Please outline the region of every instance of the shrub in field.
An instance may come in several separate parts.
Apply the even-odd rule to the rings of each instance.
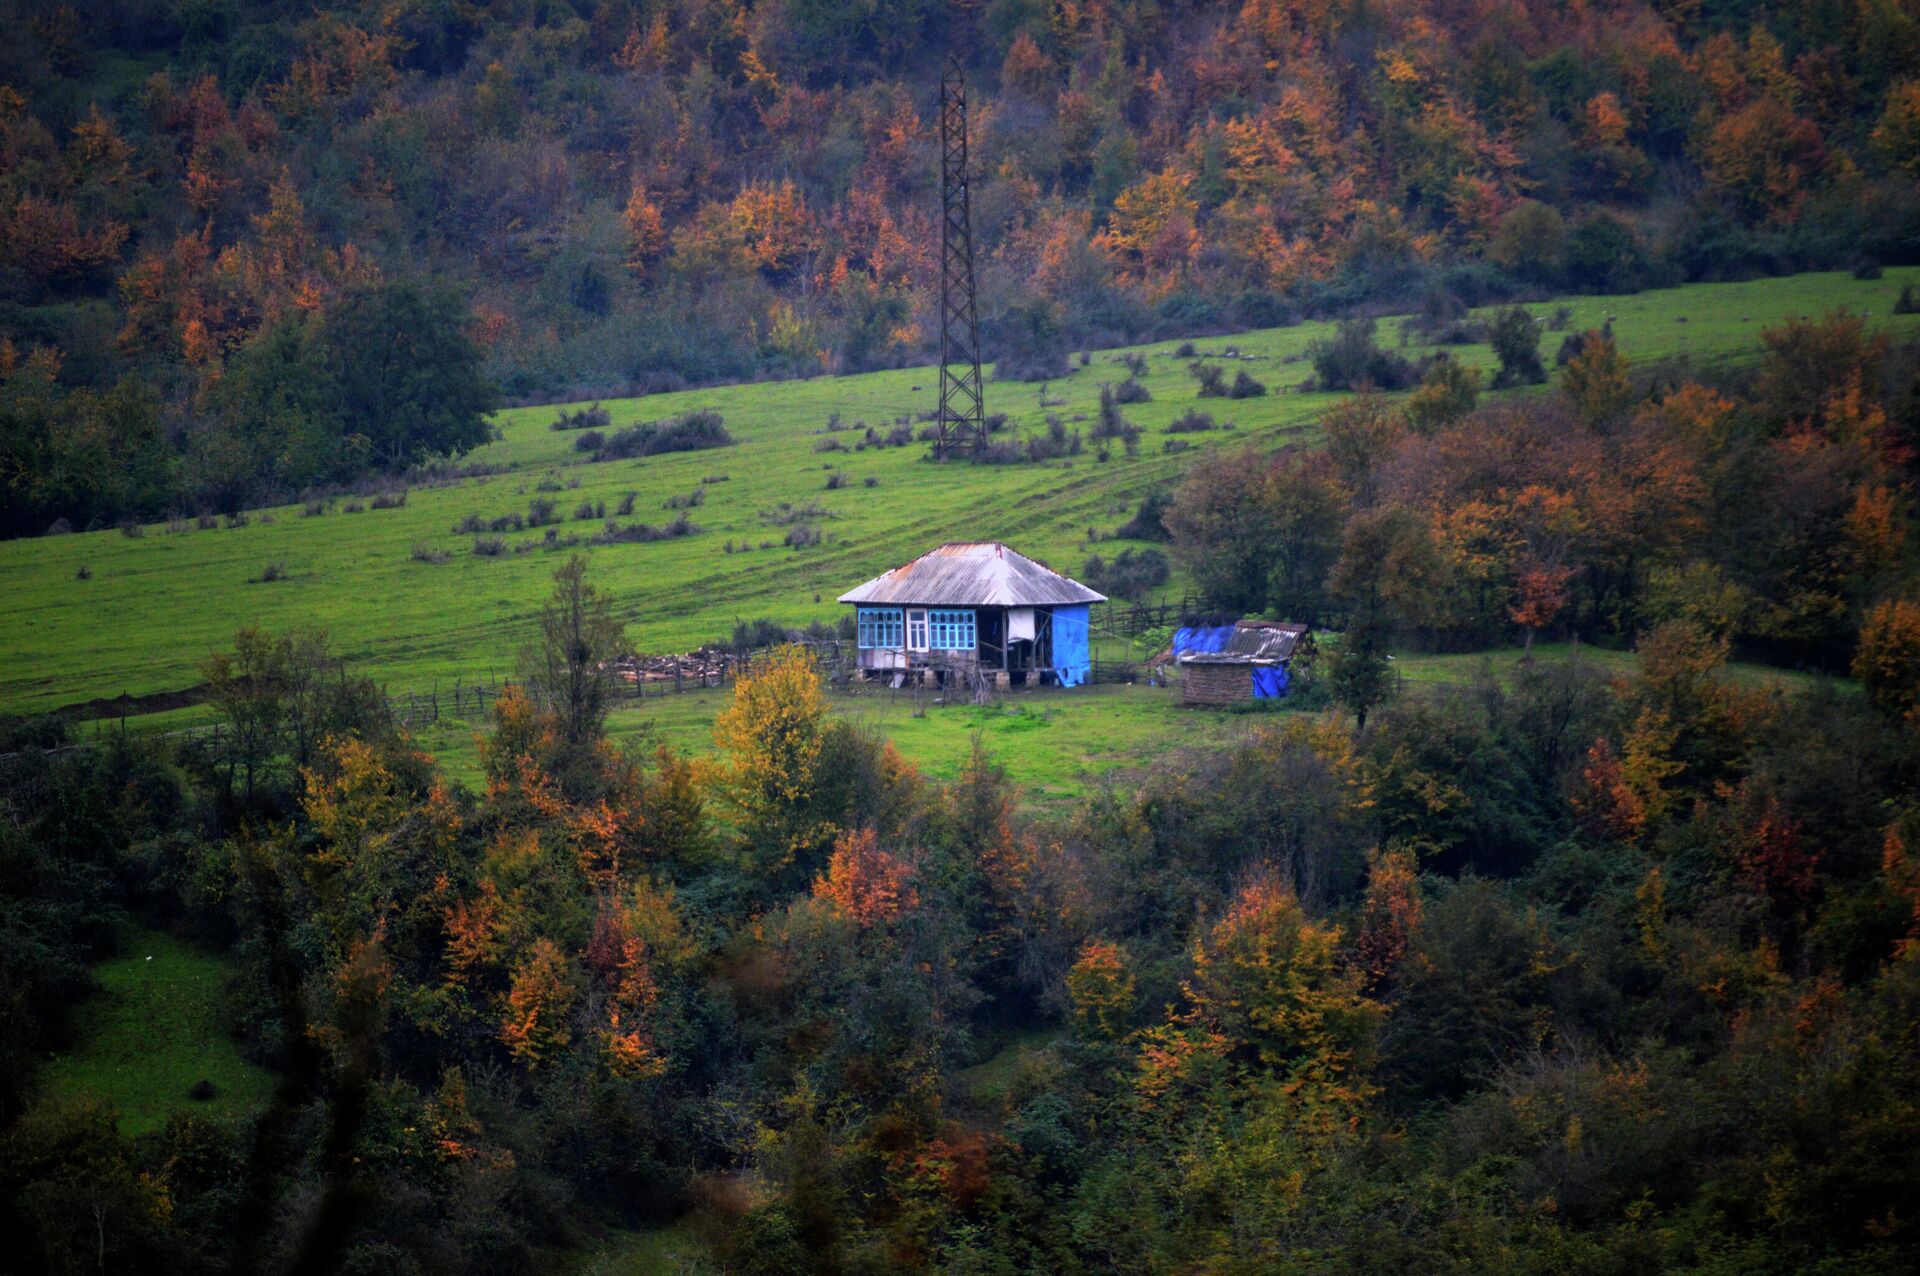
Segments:
[[[773,526],[787,526],[804,522],[815,522],[837,517],[834,513],[822,506],[816,501],[810,501],[803,505],[796,506],[789,502],[782,502],[776,506],[760,511],[759,519]]]
[[[1135,599],[1166,583],[1170,576],[1170,564],[1166,554],[1157,549],[1128,549],[1123,550],[1110,561],[1093,554],[1087,559],[1082,579],[1091,587],[1110,596]]]
[[[85,563],[79,565],[76,571],[76,579],[81,581],[91,579],[92,575],[91,568]]]
[[[286,575],[285,567],[277,562],[270,562],[264,567],[260,576],[256,579],[256,583],[265,583],[277,581],[284,579]]]
[[[1175,454],[1189,449],[1191,445],[1189,441],[1184,439],[1175,438],[1163,440],[1163,452],[1170,454]]]
[[[605,518],[605,502],[588,500],[580,503],[576,508],[572,517],[577,521],[588,521]]]
[[[671,497],[664,503],[663,508],[673,510],[699,507],[705,504],[705,488],[695,488],[691,493]],[[625,512],[632,512],[629,507]]]
[[[450,556],[445,552],[434,548],[424,542],[415,542],[411,549],[411,557],[414,561],[431,564],[440,564],[446,562]]]
[[[529,528],[537,528],[558,521],[557,504],[554,500],[544,497],[530,499],[526,524]]]
[[[1322,390],[1356,390],[1365,386],[1387,391],[1407,389],[1416,381],[1416,369],[1406,358],[1382,349],[1376,343],[1377,324],[1370,317],[1356,317],[1340,321],[1333,337],[1309,344],[1307,353],[1314,366],[1318,388]],[[1249,397],[1230,392],[1228,397]]]
[[[628,459],[668,453],[708,449],[731,445],[734,441],[717,412],[702,410],[668,420],[640,424],[622,429],[607,437],[594,449],[597,460]]]
[[[1479,370],[1468,368],[1451,358],[1440,355],[1429,367],[1420,386],[1408,400],[1406,410],[1408,422],[1416,432],[1428,434],[1464,416],[1475,407],[1483,379]]]
[[[1920,314],[1920,291],[1916,291],[1915,285],[1910,283],[1903,287],[1893,306],[1893,313],[1902,315],[1915,314]]]
[[[384,492],[374,495],[369,506],[374,510],[382,510],[404,508],[407,501],[407,490],[403,489],[397,492]]]
[[[817,453],[845,452],[847,448],[841,440],[833,437],[826,437],[816,441],[813,450]]]
[[[878,480],[877,476],[869,475],[863,479],[863,486],[870,488],[878,487]]]
[[[169,534],[180,534],[190,530],[190,525],[184,517],[176,514],[169,518],[167,524],[167,530]]]
[[[71,523],[66,518],[62,517],[56,519],[48,528],[45,534],[51,536],[71,534],[73,530]]]
[[[136,520],[128,518],[120,520],[118,529],[124,537],[135,539],[143,537],[145,532],[144,526]]]
[[[1227,396],[1231,399],[1242,399],[1264,396],[1267,392],[1267,386],[1250,376],[1245,370],[1241,369],[1237,373]]]
[[[650,542],[680,538],[698,533],[702,529],[690,521],[684,513],[668,523],[658,527],[643,523],[622,526],[612,521],[607,522],[602,532],[590,540],[593,545],[606,545]]]
[[[603,427],[610,423],[610,413],[596,401],[589,406],[570,413],[563,409],[550,425],[551,430],[562,431]]]
[[[218,518],[213,513],[203,512],[196,517],[196,525],[199,530],[211,530],[219,526]]]
[[[485,530],[486,524],[484,519],[479,513],[469,513],[463,517],[461,521],[452,526],[452,532],[456,534],[474,534]]]
[[[343,502],[341,508],[342,512],[348,514],[364,513],[365,505],[359,498],[349,498]]]
[[[1211,431],[1220,428],[1211,414],[1194,409],[1190,409],[1164,427],[1168,433],[1186,433]]]
[[[506,550],[505,542],[500,536],[477,536],[472,543],[472,553],[477,556],[486,557],[498,557]]]
[[[606,435],[598,430],[590,430],[577,436],[573,441],[572,446],[575,451],[586,453],[599,453],[606,445]]]
[[[312,517],[321,516],[327,513],[329,508],[329,503],[324,500],[308,500],[303,506],[302,514],[306,517]]]
[[[1171,496],[1165,490],[1153,489],[1143,498],[1134,516],[1116,530],[1114,534],[1117,538],[1163,542],[1172,539],[1163,519],[1172,502]]]
[[[1130,377],[1135,378],[1147,376],[1150,370],[1147,358],[1143,353],[1131,352],[1121,356],[1122,361],[1129,371]]]
[[[617,516],[630,516],[633,512],[637,495],[637,491],[629,490],[624,492],[616,507],[615,512]]]
[[[789,529],[784,539],[784,544],[796,550],[807,548],[821,543],[823,537],[818,529],[808,524],[799,524]]]
[[[1524,384],[1536,384],[1546,380],[1546,371],[1539,352],[1540,333],[1538,324],[1524,307],[1512,306],[1499,311],[1492,324],[1488,340],[1501,364],[1493,382],[1493,388],[1501,389]]]
[[[245,511],[235,511],[227,516],[226,526],[230,529],[236,529],[245,528],[249,523],[249,518]]]
[[[1189,365],[1188,371],[1199,383],[1198,397],[1225,397],[1227,392],[1223,369],[1217,365],[1197,361]]]
[[[825,484],[826,490],[838,490],[847,486],[848,478],[843,472],[836,472],[830,473]]]
[[[1141,403],[1150,401],[1152,396],[1146,387],[1135,377],[1131,376],[1114,388],[1112,393],[1115,401],[1121,404]]]

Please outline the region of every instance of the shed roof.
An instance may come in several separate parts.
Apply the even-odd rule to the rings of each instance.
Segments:
[[[1175,641],[1175,654],[1179,663],[1200,664],[1268,664],[1283,663],[1291,659],[1308,629],[1307,625],[1256,620],[1240,620],[1227,633],[1219,634],[1208,631],[1191,631],[1204,640],[1183,651],[1179,633]]]
[[[1055,606],[1105,602],[1105,596],[998,542],[949,542],[840,596],[840,603],[933,606]]]

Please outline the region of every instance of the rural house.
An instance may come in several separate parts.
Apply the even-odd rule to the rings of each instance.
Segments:
[[[1070,687],[1086,682],[1090,674],[1089,605],[1107,601],[1103,595],[998,542],[947,543],[840,596],[839,601],[856,606],[858,661],[864,677],[890,679],[896,686],[914,682],[985,681],[1001,687],[1048,684]]]
[[[1232,625],[1184,627],[1176,631],[1171,649],[1181,676],[1183,702],[1189,704],[1231,704],[1255,699],[1283,697],[1288,693],[1293,662],[1311,650],[1312,640],[1307,625],[1244,619]]]

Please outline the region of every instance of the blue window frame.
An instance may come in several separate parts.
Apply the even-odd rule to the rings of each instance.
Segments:
[[[897,608],[862,608],[857,612],[857,640],[859,648],[901,648],[904,644],[904,629],[902,611]]]
[[[929,612],[930,646],[937,650],[974,650],[977,645],[975,614],[971,609],[934,609]]]

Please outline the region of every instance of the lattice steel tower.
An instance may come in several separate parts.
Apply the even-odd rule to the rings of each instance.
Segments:
[[[957,53],[950,58],[941,80],[941,113],[943,229],[941,288],[941,372],[935,446],[936,456],[943,457],[984,445],[987,438],[978,336],[968,180],[967,102],[963,67]]]

